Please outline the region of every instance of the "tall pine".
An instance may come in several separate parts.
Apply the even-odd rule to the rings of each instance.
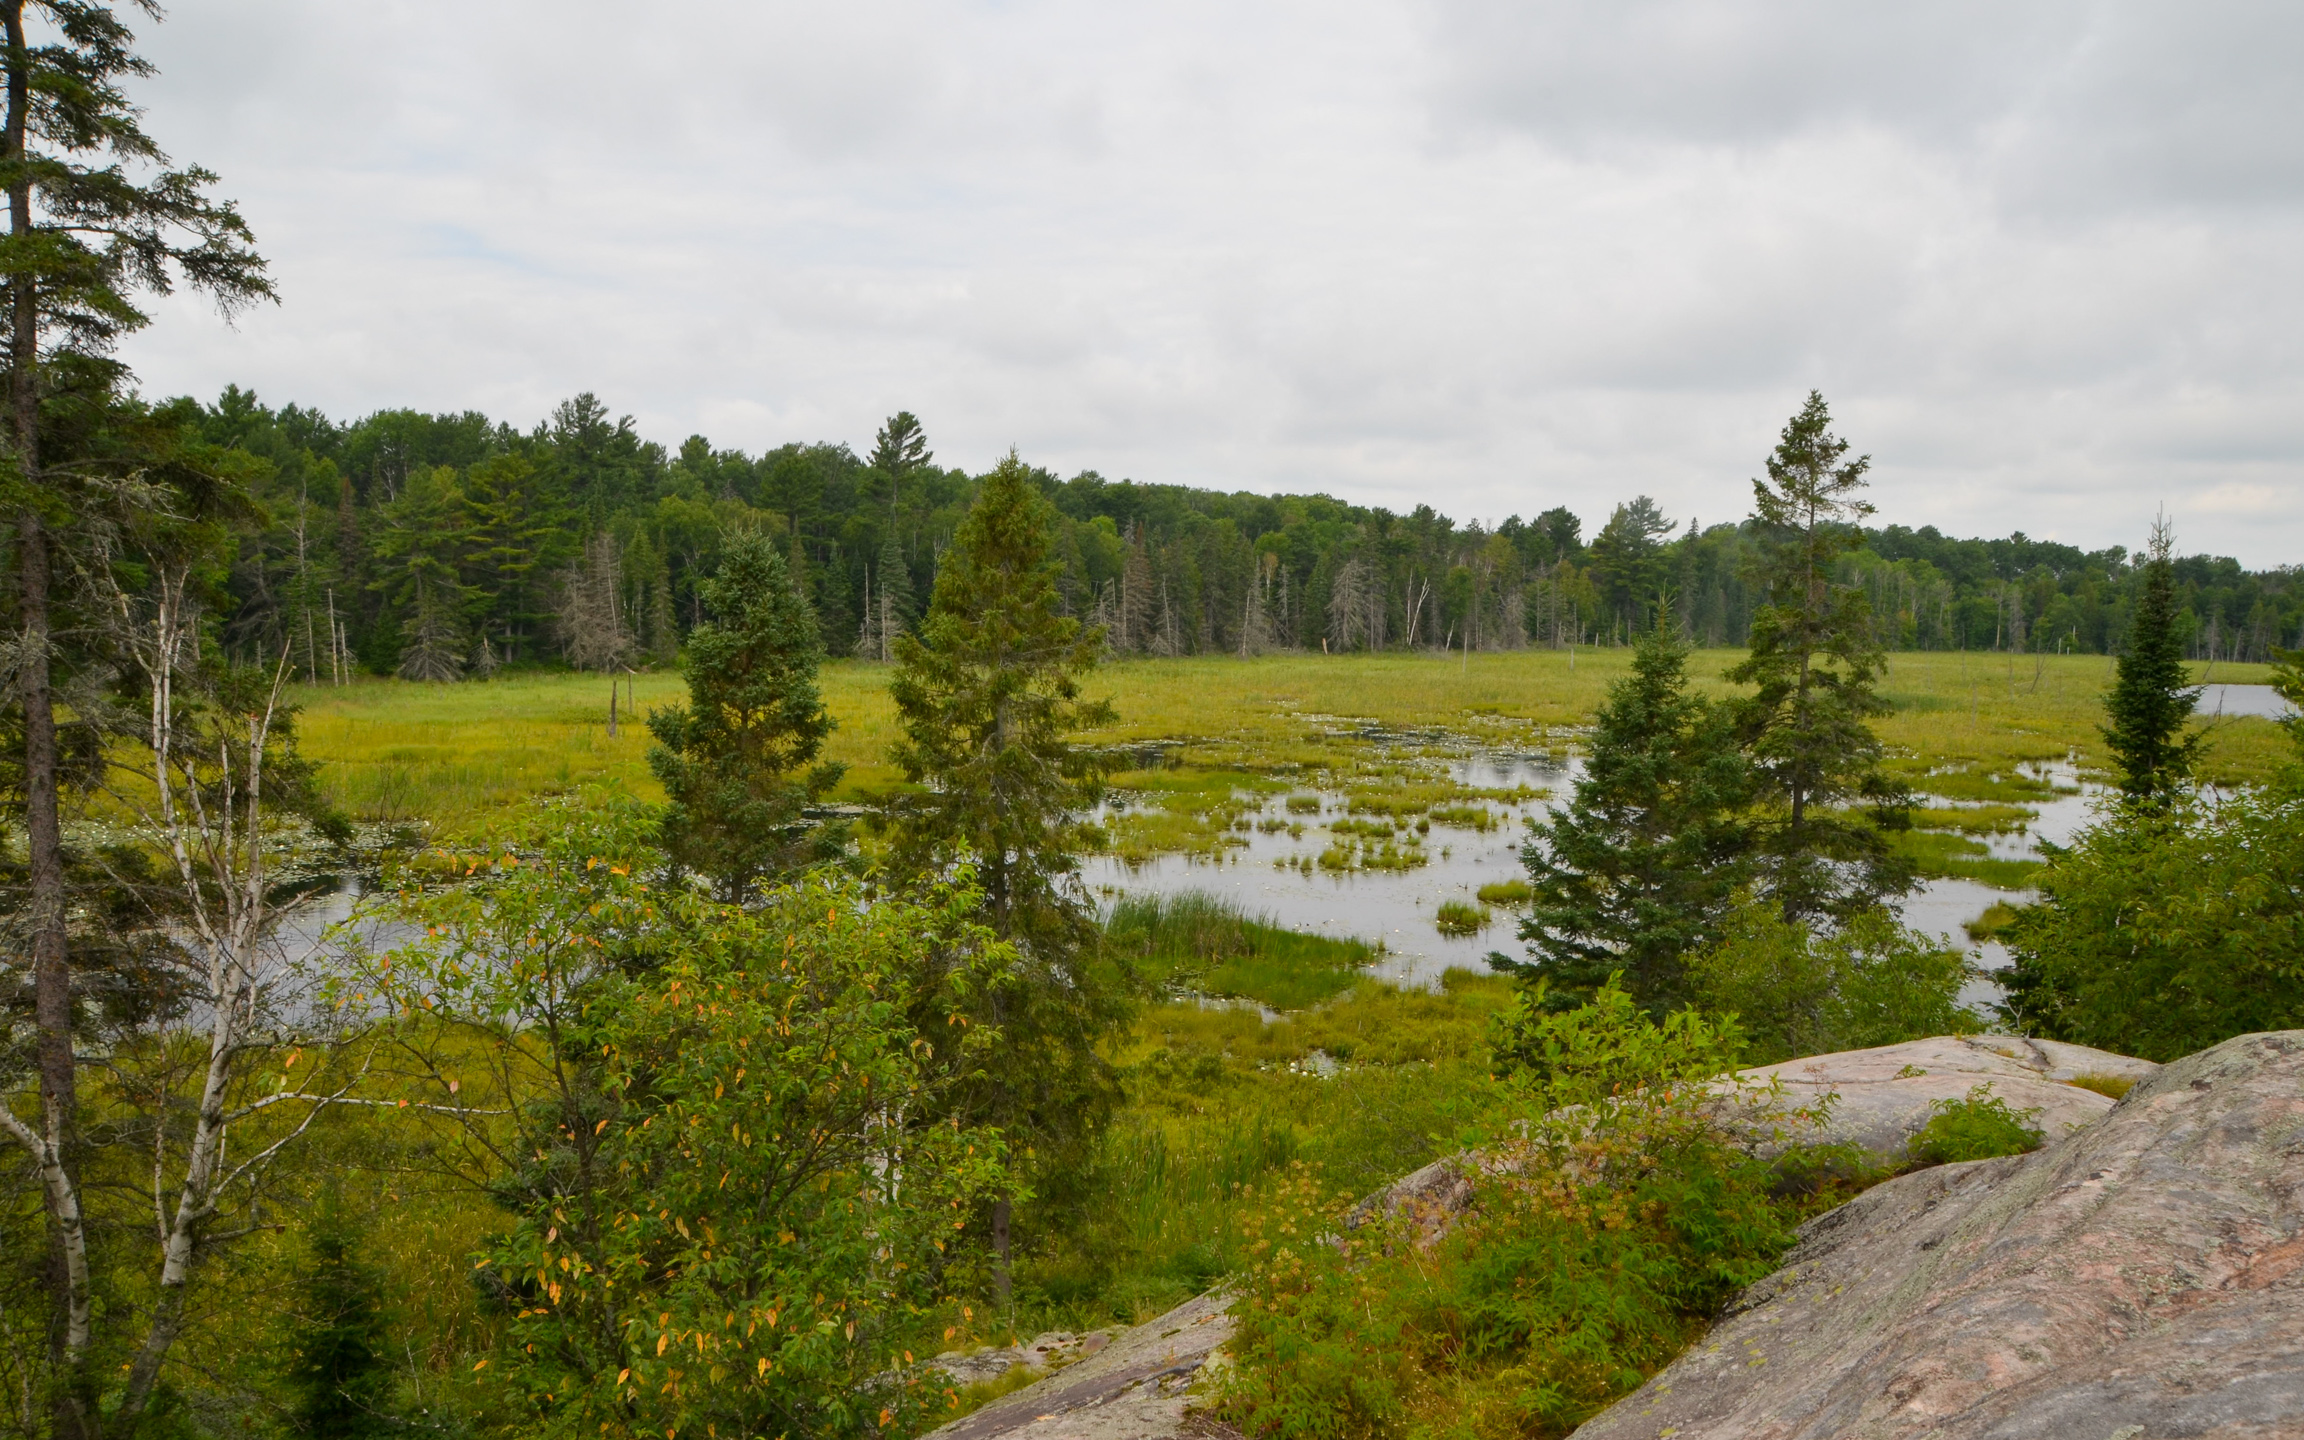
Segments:
[[[647,724],[656,740],[648,759],[670,798],[661,825],[662,845],[676,868],[704,875],[724,901],[742,901],[756,889],[837,855],[845,844],[842,828],[810,817],[807,809],[837,783],[845,767],[817,759],[833,725],[816,686],[821,650],[815,615],[795,587],[783,557],[769,539],[752,532],[738,537],[725,548],[719,573],[700,587],[713,618],[691,631],[685,668],[690,703],[651,711]]]
[[[1540,825],[1522,855],[1535,893],[1519,934],[1531,946],[1527,962],[1491,956],[1493,966],[1545,981],[1549,1000],[1581,1003],[1621,971],[1621,986],[1647,1009],[1660,1014],[1686,1003],[1685,957],[1715,941],[1743,870],[1744,835],[1737,817],[1749,798],[1752,778],[1734,742],[1731,712],[1687,691],[1688,647],[1678,634],[1668,601],[1657,601],[1654,625],[1638,636],[1630,675],[1613,683],[1595,722],[1584,769],[1568,806]]]
[[[1867,722],[1889,709],[1873,688],[1886,660],[1873,634],[1867,595],[1861,587],[1834,583],[1834,561],[1862,542],[1860,523],[1874,508],[1860,497],[1870,457],[1844,460],[1849,444],[1831,433],[1829,412],[1821,393],[1812,392],[1767,461],[1768,479],[1754,481],[1756,526],[1767,547],[1759,572],[1768,596],[1751,623],[1749,657],[1726,673],[1730,681],[1756,687],[1743,703],[1740,730],[1758,782],[1762,811],[1752,831],[1763,893],[1791,920],[1850,916],[1910,887],[1911,867],[1890,849],[1883,830],[1905,822],[1904,791],[1878,769],[1883,747]]]
[[[2142,588],[2125,650],[2117,660],[2115,682],[2106,703],[2109,722],[2101,731],[2119,768],[2121,789],[2131,801],[2162,802],[2177,792],[2188,778],[2201,738],[2183,734],[2201,691],[2189,684],[2182,657],[2172,559],[2173,528],[2163,519],[2156,521],[2148,543]]]

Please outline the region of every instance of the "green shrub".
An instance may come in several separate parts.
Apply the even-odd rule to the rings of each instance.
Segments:
[[[1703,1009],[1737,1015],[1750,1038],[1749,1060],[1755,1063],[1896,1043],[1930,1035],[1972,1033],[1982,1028],[1980,1018],[1956,1002],[1972,970],[1964,955],[1937,947],[1881,909],[1863,912],[1831,932],[1784,920],[1773,906],[1763,903],[1743,906],[1731,917],[1722,943],[1690,961],[1691,987]]]
[[[1515,1102],[1498,1118],[1485,1148],[1494,1162],[1473,1208],[1433,1244],[1419,1245],[1412,1217],[1348,1226],[1353,1191],[1300,1164],[1261,1190],[1243,1228],[1250,1265],[1241,1280],[1232,1366],[1217,1383],[1220,1413],[1245,1433],[1282,1440],[1428,1435],[1491,1437],[1563,1434],[1668,1362],[1734,1291],[1768,1273],[1791,1242],[1803,1203],[1776,1198],[1771,1167],[1716,1128],[1706,1083],[1736,1051],[1734,1027],[1685,1011],[1658,1025],[1612,982],[1584,1008],[1550,1015],[1528,994],[1505,1031],[1512,1055],[1534,1058],[1515,1073]]]
[[[2041,1147],[2044,1133],[2033,1123],[2041,1113],[2037,1108],[2015,1111],[2006,1100],[1993,1095],[1990,1081],[1970,1089],[1965,1098],[1936,1101],[1931,1107],[1932,1117],[1908,1145],[1909,1164],[1914,1168],[2028,1153]]]
[[[2080,1043],[2165,1062],[2239,1034],[2304,1026],[2304,794],[2271,789],[2242,791],[2219,800],[2180,798],[2156,805],[2120,805],[2055,854],[2038,879],[2042,900],[2020,912],[2004,933],[2014,964],[2000,976],[2008,991],[2007,1018],[2025,1033]]]

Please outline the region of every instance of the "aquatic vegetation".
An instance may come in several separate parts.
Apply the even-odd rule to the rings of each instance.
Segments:
[[[1485,905],[1506,907],[1524,904],[1532,897],[1533,892],[1529,882],[1522,878],[1480,885],[1476,893],[1479,900]]]
[[[1437,907],[1434,922],[1435,927],[1442,935],[1466,936],[1478,933],[1490,923],[1490,913],[1484,905],[1451,900],[1443,902]]]

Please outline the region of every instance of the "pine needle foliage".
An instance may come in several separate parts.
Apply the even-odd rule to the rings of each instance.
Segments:
[[[685,672],[690,702],[651,711],[649,764],[670,796],[659,833],[674,867],[706,876],[722,900],[741,903],[753,891],[841,853],[845,830],[810,817],[807,809],[837,783],[845,767],[817,759],[833,726],[816,684],[821,642],[816,620],[772,541],[751,533],[729,543],[720,572],[703,591],[716,618],[690,634]]]
[[[2188,683],[2177,626],[2178,610],[2174,579],[2172,528],[2164,518],[2155,523],[2148,545],[2143,585],[2126,649],[2117,660],[2114,685],[2106,703],[2108,722],[2101,730],[2119,770],[2121,791],[2129,800],[2148,803],[2168,800],[2188,779],[2201,739],[2184,733],[2201,691]]]
[[[1548,994],[1562,1003],[1581,1003],[1617,973],[1642,1005],[1659,1014],[1685,1003],[1685,956],[1713,942],[1743,872],[1744,831],[1737,817],[1751,795],[1751,773],[1733,743],[1733,714],[1688,691],[1686,668],[1689,653],[1666,602],[1656,605],[1655,623],[1637,642],[1630,675],[1614,683],[1596,719],[1585,768],[1568,807],[1540,825],[1523,853],[1533,892],[1519,935],[1531,946],[1526,962],[1492,956],[1491,966],[1549,982]]]
[[[1754,481],[1755,523],[1771,544],[1759,571],[1769,600],[1754,614],[1748,658],[1726,673],[1730,682],[1757,687],[1743,703],[1742,736],[1757,773],[1766,814],[1753,832],[1762,866],[1762,890],[1792,919],[1853,914],[1910,887],[1911,867],[1892,853],[1880,831],[1903,823],[1904,792],[1879,770],[1882,744],[1867,722],[1890,711],[1874,689],[1885,662],[1863,588],[1834,583],[1834,562],[1862,543],[1861,522],[1874,508],[1860,497],[1870,457],[1845,460],[1848,443],[1831,433],[1829,409],[1820,393],[1812,392],[1767,461],[1768,479]],[[1847,807],[1867,802],[1870,816]]]

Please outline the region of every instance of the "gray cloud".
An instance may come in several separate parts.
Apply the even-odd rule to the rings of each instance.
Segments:
[[[2280,6],[1559,4],[1386,0],[1113,7],[881,0],[838,6],[696,0],[639,12],[590,0],[345,5],[219,0],[152,32],[151,125],[176,152],[220,170],[275,260],[286,303],[227,330],[186,300],[129,351],[151,390],[211,393],[230,380],[347,415],[394,403],[531,417],[589,387],[668,442],[699,429],[726,446],[868,436],[899,405],[923,414],[941,457],[978,465],[1013,443],[1044,464],[1231,488],[1304,488],[1491,519],[1565,502],[1591,517],[1640,490],[1683,518],[1732,519],[1777,428],[1810,385],[1824,388],[1852,441],[1875,456],[1882,517],[1969,533],[2020,528],[2089,545],[2133,543],[2164,502],[2190,545],[2280,564],[2304,553],[2303,144],[2295,43],[2304,21]]]

